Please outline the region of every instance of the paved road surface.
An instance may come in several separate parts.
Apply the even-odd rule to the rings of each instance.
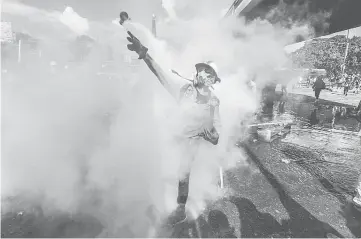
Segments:
[[[325,237],[329,236],[346,237],[361,237],[361,213],[356,212],[350,204],[358,176],[361,171],[360,159],[356,156],[361,153],[361,149],[353,147],[359,143],[359,138],[344,139],[343,145],[338,139],[341,135],[329,135],[327,140],[321,140],[315,146],[314,139],[315,133],[303,132],[298,132],[298,136],[291,134],[282,140],[276,141],[271,144],[263,143],[258,143],[246,146],[246,150],[249,156],[250,167],[240,167],[227,173],[226,180],[227,184],[232,190],[233,194],[215,203],[209,209],[197,222],[189,225],[183,225],[182,234],[172,236],[188,237],[189,231],[193,231],[193,236],[210,237],[224,233],[223,237],[289,237]],[[195,233],[199,227],[199,233]]]
[[[361,213],[356,211],[350,204],[356,184],[357,179],[361,172],[361,164],[359,156],[361,154],[360,137],[351,135],[327,132],[319,128],[309,129],[296,127],[285,138],[269,143],[254,142],[243,145],[239,150],[245,150],[249,156],[249,166],[240,166],[226,173],[226,186],[232,193],[209,206],[202,216],[195,221],[179,225],[165,236],[180,237],[328,237],[361,237]],[[50,222],[44,217],[35,213],[19,216],[15,214],[2,215],[2,237],[40,237],[44,235],[51,237],[96,237],[102,230],[102,226],[94,219],[81,215],[76,216],[70,219],[69,215],[62,215]]]
[[[361,99],[361,92],[357,94],[353,93],[350,93],[346,96],[343,95],[343,89],[341,90],[342,89],[332,92],[323,89],[320,95],[320,99],[336,102],[344,104],[352,105],[357,106],[358,104]],[[291,90],[290,89],[290,93],[302,94],[303,95],[310,96],[314,97],[314,91],[310,88],[296,88]]]

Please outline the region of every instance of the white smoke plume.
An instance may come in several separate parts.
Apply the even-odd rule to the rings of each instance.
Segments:
[[[136,70],[129,68],[123,61],[122,55],[136,56],[126,49],[125,30],[111,24],[89,22],[89,33],[95,35],[98,41],[112,46],[117,66],[122,69],[120,79],[100,79],[95,76],[103,59],[104,49],[98,45],[81,65],[63,71],[60,65],[52,74],[47,68],[49,63],[35,62],[18,72],[14,72],[11,81],[5,81],[2,87],[3,108],[2,113],[2,189],[1,194],[3,201],[11,196],[22,195],[30,201],[36,201],[47,215],[57,211],[89,213],[99,219],[106,229],[104,236],[129,236],[141,237],[148,236],[153,221],[147,213],[151,205],[160,216],[165,216],[175,207],[176,198],[178,166],[185,150],[175,144],[173,139],[175,115],[177,108],[174,100],[169,96],[142,61]],[[232,18],[222,21],[218,17],[222,8],[202,1],[180,1],[175,2],[174,9],[179,9],[177,21],[159,22],[158,29],[159,39],[154,39],[149,30],[134,21],[129,27],[150,50],[151,54],[166,71],[173,68],[190,78],[194,70],[194,64],[201,61],[211,60],[217,63],[222,81],[215,90],[221,101],[222,132],[220,145],[213,147],[205,143],[201,145],[192,171],[190,199],[191,208],[196,214],[200,213],[206,204],[206,200],[213,200],[221,196],[217,188],[219,165],[227,169],[235,166],[238,161],[243,161],[241,152],[233,146],[240,130],[239,122],[247,119],[257,108],[259,97],[252,94],[245,85],[252,75],[257,74],[257,85],[261,87],[270,80],[275,69],[289,62],[282,48],[292,36],[281,28],[276,28],[267,22],[255,21],[246,25],[244,20]],[[57,54],[65,59],[66,46],[58,45]],[[186,82],[169,73],[178,88]],[[184,9],[197,14],[181,17]],[[3,211],[8,211],[15,205],[3,204]],[[235,39],[235,33],[242,36]],[[110,119],[105,114],[113,115]]]
[[[172,0],[162,0],[162,6],[166,11],[171,21],[172,19],[177,19],[177,15],[175,10],[174,7],[174,2],[176,1]]]
[[[86,33],[89,29],[89,25],[87,19],[79,16],[71,7],[66,7],[66,8],[60,17],[60,22],[69,27],[71,30],[79,35],[81,35],[86,34]]]

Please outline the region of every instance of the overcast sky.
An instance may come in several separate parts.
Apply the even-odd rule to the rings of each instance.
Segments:
[[[125,10],[135,17],[141,21],[147,19],[151,19],[151,15],[154,11],[154,13],[158,14],[162,11],[161,4],[161,0],[18,0],[24,3],[35,7],[50,10],[54,10],[63,11],[66,6],[70,6],[80,15],[87,18],[92,19],[90,20],[108,21],[117,17],[121,10]],[[148,14],[147,17],[141,13]]]
[[[30,6],[50,11],[58,11],[62,12],[68,6],[72,7],[80,16],[87,18],[93,21],[110,21],[119,16],[120,11],[127,11],[132,18],[146,26],[151,26],[152,13],[158,16],[165,16],[166,14],[162,7],[162,0],[5,0],[3,1],[12,2],[16,1]],[[220,13],[224,8],[229,8],[233,1],[234,0],[177,0],[177,10],[183,11],[187,11],[187,4],[203,6],[209,5],[210,1],[213,9],[219,9]]]
[[[136,22],[138,22],[150,29],[152,22],[152,15],[154,14],[159,18],[164,18],[169,17],[162,6],[162,0],[3,0],[1,20],[11,22],[14,31],[24,32],[42,40],[48,36],[52,36],[60,39],[72,37],[75,32],[80,33],[87,28],[93,29],[97,26],[106,27],[119,17],[120,11],[127,11],[130,17]],[[175,7],[176,12],[184,18],[198,16],[200,11],[204,11],[212,16],[220,17],[222,12],[230,7],[234,0],[165,0]],[[66,7],[69,11],[64,14]],[[71,28],[73,32],[66,32]]]
[[[147,24],[147,22],[151,22],[152,13],[158,14],[162,14],[161,0],[88,0],[4,0],[4,2],[15,3],[16,2],[39,9],[39,10],[63,12],[68,6],[74,9],[74,11],[83,17],[93,21],[109,22],[119,16],[120,11],[125,10],[135,19],[143,24]],[[4,18],[8,17],[6,14]]]

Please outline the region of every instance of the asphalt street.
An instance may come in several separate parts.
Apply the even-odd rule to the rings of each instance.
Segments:
[[[183,224],[173,231],[173,237],[276,237],[289,237],[304,238],[315,237],[319,238],[332,237],[361,237],[361,213],[356,211],[350,204],[361,168],[359,157],[361,150],[353,146],[360,143],[358,137],[345,139],[348,144],[339,144],[335,149],[336,139],[340,135],[329,135],[329,142],[322,141],[317,144],[313,143],[314,132],[298,133],[297,137],[292,133],[282,140],[277,140],[272,143],[250,143],[241,147],[249,156],[249,165],[239,167],[226,173],[226,185],[232,193],[211,205],[205,213],[197,221]],[[303,144],[298,143],[301,139]]]
[[[271,143],[266,143],[258,141],[243,143],[238,150],[244,150],[248,156],[248,166],[243,164],[227,172],[225,176],[226,197],[212,203],[199,218],[178,225],[174,228],[158,234],[164,237],[216,237],[223,238],[228,237],[313,237],[317,238],[332,237],[361,237],[361,212],[356,211],[350,203],[361,171],[360,154],[361,156],[360,137],[354,134],[327,131],[322,127],[304,127],[297,125],[292,127],[291,132],[285,137],[277,139]],[[45,217],[35,208],[33,212],[20,215],[16,212],[2,215],[2,237],[95,237],[102,232],[102,225],[96,220],[85,215],[74,215],[60,214],[51,220]],[[295,111],[295,107],[289,104],[287,111]],[[313,107],[310,102],[306,99],[302,103]],[[307,117],[309,111],[304,109],[297,111],[304,112]]]

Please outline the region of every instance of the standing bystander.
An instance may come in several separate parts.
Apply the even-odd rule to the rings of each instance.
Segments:
[[[326,88],[326,86],[323,80],[323,76],[317,76],[316,80],[313,85],[313,87],[312,87],[315,93],[316,102],[317,101],[318,101],[320,94],[321,90]]]

